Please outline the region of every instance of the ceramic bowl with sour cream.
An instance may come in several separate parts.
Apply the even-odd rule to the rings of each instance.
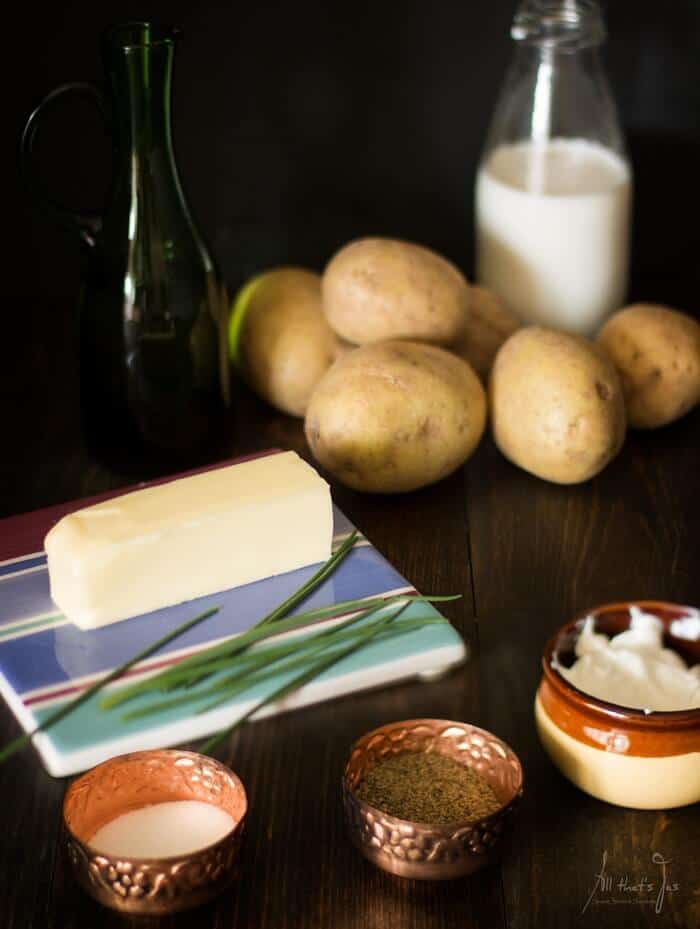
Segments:
[[[684,806],[700,801],[700,612],[696,608],[658,601],[638,601],[600,606],[560,628],[545,646],[542,661],[542,676],[535,700],[535,720],[542,745],[561,772],[582,790],[599,799],[628,808],[661,809]]]

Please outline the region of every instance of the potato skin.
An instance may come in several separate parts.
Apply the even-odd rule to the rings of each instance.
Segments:
[[[462,335],[469,304],[469,288],[463,275],[453,264],[431,250],[411,243],[382,238],[365,238],[350,243],[335,254],[324,271],[322,284],[324,309],[331,327],[343,339],[356,345],[391,339],[405,339],[446,345],[457,340]]]
[[[485,427],[486,403],[485,393],[476,375],[466,362],[438,347],[406,341],[390,341],[357,348],[335,363],[322,378],[312,396],[306,415],[305,432],[314,458],[342,483],[361,491],[387,493],[410,491],[439,480],[458,468],[470,455],[478,443]]]
[[[614,314],[603,326],[597,336],[597,340],[618,370],[621,376],[629,425],[639,429],[650,429],[665,425],[681,417],[700,402],[700,324],[690,316],[665,306],[650,304],[635,304],[627,307]]]
[[[500,297],[488,288],[472,285],[470,289],[470,304],[464,337],[450,349],[470,363],[483,382],[487,382],[489,373],[496,355],[501,346],[522,324],[519,318],[508,308]]]
[[[598,347],[582,337],[540,327],[527,327],[519,330],[506,341],[496,356],[489,382],[489,397],[494,439],[502,453],[515,464],[538,477],[560,484],[572,484],[587,480],[603,469],[622,447],[625,434],[625,411],[621,383],[615,368]]]
[[[357,345],[346,341],[334,333],[332,334],[333,342],[334,360],[337,360],[343,357],[358,347]]]
[[[254,390],[277,409],[297,417],[303,417],[313,389],[334,359],[334,339],[322,309],[320,275],[300,268],[280,268],[271,270],[255,278],[244,287],[236,300],[230,326],[231,348],[243,375]]]

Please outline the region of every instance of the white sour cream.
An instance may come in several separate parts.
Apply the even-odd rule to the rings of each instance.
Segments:
[[[700,708],[700,665],[689,668],[675,651],[663,647],[663,625],[658,618],[633,606],[630,610],[631,621],[629,629],[611,638],[594,631],[594,621],[592,617],[587,618],[577,641],[575,651],[577,659],[569,669],[557,664],[557,671],[570,683],[582,691],[596,698],[625,707],[642,709],[646,712],[682,710]]]
[[[700,615],[695,613],[673,621],[670,627],[670,631],[673,636],[690,641],[695,641],[700,640]]]

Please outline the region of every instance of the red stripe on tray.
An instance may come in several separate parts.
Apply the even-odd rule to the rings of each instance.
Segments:
[[[95,682],[92,680],[83,684],[77,685],[68,685],[58,689],[23,700],[26,707],[49,701],[88,689]],[[134,667],[129,669],[116,680],[122,680],[129,677],[141,675],[153,670],[157,670],[177,663],[195,653],[196,649],[173,658],[163,659],[152,663],[145,667]],[[109,674],[108,670],[105,675]]]
[[[206,648],[194,647],[188,651],[173,657],[159,659],[142,666],[132,667],[115,680],[123,680],[127,678],[145,675],[149,672],[162,669],[174,665],[199,652],[206,651]],[[85,691],[100,679],[100,675],[96,675],[88,681],[77,685],[67,685],[48,692],[24,699],[23,703],[27,707],[54,701],[60,698]],[[332,620],[341,620],[360,611],[361,607],[356,610],[312,622],[299,629],[307,629],[322,622],[328,622]],[[404,591],[402,595],[409,597],[417,596],[418,592],[415,588]],[[365,599],[373,599],[383,594],[377,594]],[[389,599],[396,594],[387,594],[384,599]],[[104,676],[108,675],[110,671],[105,671]]]
[[[144,482],[115,489],[92,496],[62,503],[0,520],[0,562],[42,552],[45,535],[62,517],[81,508],[104,501],[129,492],[159,485],[173,480],[198,474],[243,462],[279,453],[281,449],[267,449],[262,451],[217,462],[213,464]]]

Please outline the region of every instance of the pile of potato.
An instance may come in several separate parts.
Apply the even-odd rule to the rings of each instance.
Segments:
[[[627,426],[650,429],[671,422],[700,402],[700,325],[692,318],[666,307],[638,304],[612,315],[594,341],[551,329],[523,326],[492,291],[469,285],[460,271],[447,260],[421,245],[370,237],[349,243],[332,258],[322,275],[298,268],[273,269],[250,281],[236,297],[229,327],[231,359],[255,391],[280,411],[305,418],[305,433],[314,458],[343,484],[367,492],[404,492],[429,484],[449,475],[471,455],[483,435],[489,406],[494,440],[507,459],[539,477],[562,484],[582,482],[600,472],[622,447]]]

